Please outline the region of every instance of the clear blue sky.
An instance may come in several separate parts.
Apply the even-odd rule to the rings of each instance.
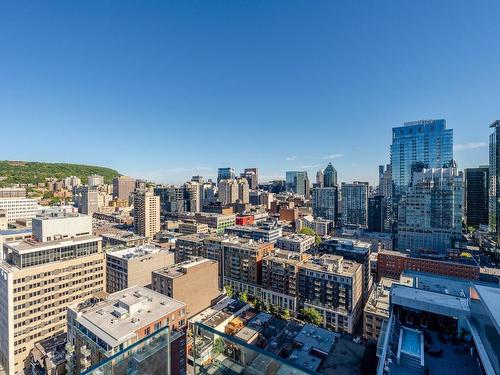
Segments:
[[[160,182],[181,183],[195,173],[213,177],[218,166],[259,167],[262,178],[284,176],[284,170],[307,169],[312,180],[316,170],[332,159],[341,180],[376,180],[378,165],[388,163],[392,127],[416,119],[445,118],[455,131],[456,157],[461,168],[488,163],[488,125],[500,116],[500,1],[421,0],[373,1],[122,1],[16,1],[0,3],[0,159],[76,162],[108,166],[135,177],[144,177]]]

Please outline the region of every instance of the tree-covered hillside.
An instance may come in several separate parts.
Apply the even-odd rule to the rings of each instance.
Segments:
[[[65,177],[76,176],[82,180],[82,183],[86,183],[88,175],[97,174],[103,176],[106,183],[110,183],[114,177],[119,176],[119,173],[115,170],[108,168],[97,166],[81,165],[77,164],[61,163],[29,162],[19,161],[0,161],[0,184],[3,185],[15,183],[35,183],[44,182],[46,178],[54,178],[61,179]]]

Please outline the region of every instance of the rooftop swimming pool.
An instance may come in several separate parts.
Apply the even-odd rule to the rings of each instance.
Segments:
[[[422,355],[421,349],[422,335],[421,333],[413,329],[403,328],[401,331],[402,336],[401,339],[401,351],[414,356],[419,357]]]

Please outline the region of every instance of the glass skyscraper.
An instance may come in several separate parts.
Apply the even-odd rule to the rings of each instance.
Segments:
[[[409,186],[411,182],[412,171],[420,171],[424,168],[437,168],[448,167],[452,165],[453,157],[453,129],[446,129],[446,120],[441,119],[439,120],[424,120],[404,123],[402,127],[394,127],[391,148],[391,157],[392,177],[396,193]]]
[[[335,168],[333,167],[331,163],[330,162],[323,172],[323,182],[324,180],[323,186],[326,187],[333,187],[337,186],[337,172]]]
[[[293,192],[305,196],[309,196],[310,192],[309,181],[307,174],[307,172],[303,171],[286,171],[286,191]]]

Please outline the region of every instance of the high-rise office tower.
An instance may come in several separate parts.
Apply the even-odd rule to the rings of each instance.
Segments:
[[[391,169],[393,185],[393,193],[392,208],[394,217],[397,218],[397,206],[399,197],[408,187],[411,183],[412,173],[415,171],[420,171],[424,168],[439,168],[452,166],[453,160],[453,129],[446,129],[446,120],[441,119],[439,120],[424,120],[404,123],[404,125],[392,128],[391,161]]]
[[[218,198],[222,205],[226,205],[231,204],[236,202],[238,198],[238,184],[235,179],[222,179],[218,184]]]
[[[258,189],[258,168],[244,168],[244,173],[240,176],[245,178],[248,180],[249,188],[253,190]]]
[[[382,195],[376,195],[368,198],[368,230],[374,232],[382,232],[386,230],[387,206],[387,198]]]
[[[368,194],[369,182],[363,182],[355,181],[352,183],[342,183],[342,221],[344,225],[356,225],[362,227],[367,227],[368,199]]]
[[[200,212],[202,207],[201,208],[200,190],[203,185],[193,181],[189,181],[191,182],[186,182],[183,186],[183,191],[185,207],[185,212]]]
[[[315,218],[319,217],[325,219],[332,220],[336,223],[337,219],[338,207],[338,187],[333,187],[314,188],[312,191],[312,204],[313,214]]]
[[[309,196],[310,192],[309,180],[306,171],[286,171],[286,190],[292,192],[305,196]]]
[[[127,176],[120,176],[113,179],[113,199],[129,200],[130,194],[134,192],[135,188],[135,179]]]
[[[84,302],[96,295],[105,291],[105,258],[101,248],[101,238],[92,235],[92,222],[89,216],[64,212],[51,212],[50,215],[33,218],[33,239],[9,242],[4,244],[5,259],[0,262],[0,363],[8,375],[30,370],[30,354],[36,343],[66,331],[66,310],[69,305]]]
[[[160,232],[161,228],[160,221],[160,197],[156,196],[151,191],[139,191],[134,194],[134,231],[138,234],[152,239],[156,233]]]
[[[324,188],[324,174],[323,170],[318,170],[316,174],[316,187],[322,188],[323,186]]]
[[[498,162],[499,154],[498,148],[500,144],[500,120],[496,120],[489,126],[494,130],[490,136],[489,147],[489,162],[490,160],[489,169],[489,227],[491,232],[496,233],[497,243],[500,243],[500,213],[499,215],[500,207],[500,163]]]
[[[91,216],[99,210],[99,192],[97,189],[96,185],[90,186],[78,186],[73,188],[73,197],[74,203],[78,209],[80,213]]]
[[[401,250],[443,252],[455,248],[457,239],[460,241],[463,212],[463,173],[458,173],[455,166],[448,168],[425,169],[421,172],[414,172],[412,184],[401,196],[398,208],[398,235],[397,248]]]
[[[384,170],[384,166],[379,166],[379,179],[378,194],[383,196],[387,198],[391,198],[393,189],[392,186],[393,185],[392,178],[392,171],[391,166],[389,163]]]
[[[337,172],[336,170],[330,162],[323,172],[324,177],[323,178],[324,183],[323,187],[332,187],[337,186]]]
[[[224,168],[219,168],[218,170],[217,183],[221,182],[219,181],[222,180],[233,179],[236,177],[235,170],[234,168],[226,167]]]
[[[477,168],[469,168],[464,170],[465,182],[465,189],[464,187],[465,199],[464,214],[465,222],[467,227],[471,226],[478,228],[480,224],[488,225],[489,201],[488,189],[489,185],[489,166],[481,166]]]
[[[249,184],[246,178],[240,178],[237,180],[238,192],[238,201],[241,203],[249,203]]]
[[[182,188],[174,186],[156,186],[154,189],[154,194],[160,198],[160,209],[161,215],[165,216],[172,215],[176,215],[184,212],[184,194]]]
[[[98,174],[94,174],[87,177],[88,184],[89,187],[104,185],[104,180],[103,176],[97,175]]]

